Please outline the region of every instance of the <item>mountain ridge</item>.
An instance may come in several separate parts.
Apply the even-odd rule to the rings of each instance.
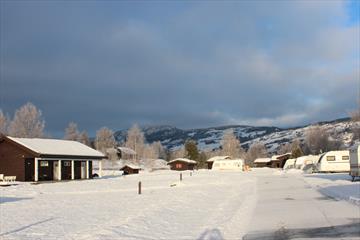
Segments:
[[[285,142],[291,142],[296,139],[303,141],[305,137],[305,133],[308,128],[312,126],[318,125],[330,134],[331,137],[343,140],[344,144],[350,144],[351,138],[351,129],[353,124],[357,124],[350,121],[350,118],[341,118],[333,120],[317,122],[302,126],[287,128],[283,128],[272,126],[229,125],[213,127],[186,129],[182,129],[169,125],[161,125],[153,126],[149,125],[141,127],[142,131],[144,132],[145,138],[148,143],[159,141],[169,150],[174,150],[178,149],[184,144],[187,139],[193,139],[197,141],[199,149],[204,150],[213,150],[220,147],[223,134],[227,129],[232,129],[244,148],[247,149],[251,144],[259,142],[265,144],[269,152],[276,152]],[[114,135],[116,140],[120,143],[125,141],[127,130],[118,130]]]

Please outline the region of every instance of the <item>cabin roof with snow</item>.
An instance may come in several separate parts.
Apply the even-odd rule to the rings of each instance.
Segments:
[[[290,153],[286,153],[284,154],[278,155],[274,155],[271,157],[271,161],[275,161],[280,159],[284,157],[288,157],[292,154]]]
[[[118,147],[118,150],[125,154],[131,155],[135,155],[137,154],[133,149],[126,147]]]
[[[231,159],[231,157],[229,156],[215,156],[207,160],[207,162],[213,162],[217,160],[222,160]]]
[[[17,138],[8,136],[6,138],[15,143],[41,156],[66,156],[83,157],[87,157],[95,159],[100,159],[105,158],[104,154],[83,144],[79,142],[67,140],[52,139],[34,138]]]
[[[168,162],[168,164],[179,161],[180,162],[184,162],[194,164],[198,163],[196,161],[185,158],[178,158],[173,160],[172,160]]]
[[[254,160],[254,163],[267,163],[271,161],[271,158],[258,158]]]
[[[124,170],[126,167],[136,170],[141,170],[141,167],[137,165],[133,164],[125,164],[124,166],[120,168],[120,170]]]

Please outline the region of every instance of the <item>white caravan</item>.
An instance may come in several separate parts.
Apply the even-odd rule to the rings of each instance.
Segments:
[[[227,159],[222,159],[220,160],[215,160],[212,166],[212,170],[238,170],[242,171],[243,169],[244,160],[240,159],[229,160]]]
[[[288,161],[287,159],[283,168],[283,170],[291,169],[294,168],[295,163],[296,159],[288,159]]]
[[[298,169],[303,169],[308,165],[312,164],[316,164],[318,162],[319,158],[319,156],[315,155],[308,155],[306,156],[298,157],[295,162],[295,168]]]
[[[349,172],[350,170],[350,164],[349,160],[350,158],[348,149],[344,151],[332,151],[322,154],[319,159],[316,165],[317,171],[320,172]]]
[[[356,180],[355,179],[355,177],[360,177],[360,145],[356,145],[350,149],[350,174],[352,177],[352,181]]]

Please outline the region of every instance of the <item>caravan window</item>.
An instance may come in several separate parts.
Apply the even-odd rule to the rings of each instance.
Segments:
[[[349,156],[342,156],[342,160],[349,160]]]
[[[327,156],[327,161],[335,161],[336,157],[335,159],[335,156]]]

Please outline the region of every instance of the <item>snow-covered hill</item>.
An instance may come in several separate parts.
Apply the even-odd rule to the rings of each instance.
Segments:
[[[347,119],[340,119],[329,122],[321,122],[306,126],[287,129],[283,129],[275,127],[259,127],[238,125],[217,127],[198,129],[183,130],[172,126],[157,126],[143,127],[142,129],[148,142],[160,141],[167,149],[172,150],[180,148],[187,139],[193,139],[197,141],[199,148],[203,150],[208,149],[214,149],[219,148],[225,131],[229,129],[233,130],[235,134],[240,140],[243,147],[247,149],[252,144],[256,142],[260,142],[264,143],[270,152],[276,152],[283,143],[291,142],[296,139],[303,140],[306,132],[311,126],[318,125],[329,133],[333,138],[342,140],[346,145],[350,144],[352,138],[351,127],[355,124]],[[116,131],[115,136],[118,142],[124,141],[126,136],[126,130]]]

